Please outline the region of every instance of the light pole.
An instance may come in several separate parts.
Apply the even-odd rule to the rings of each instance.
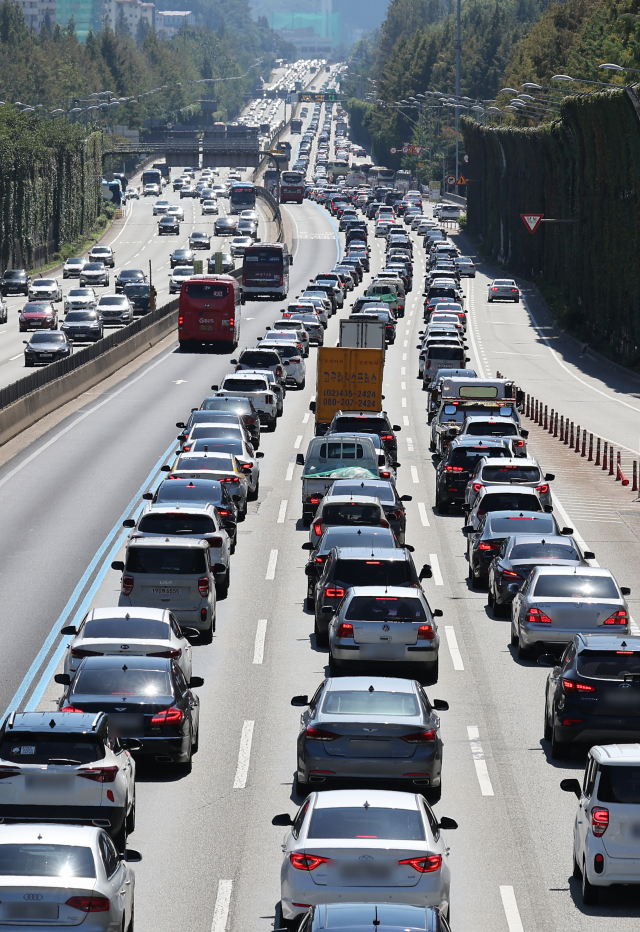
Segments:
[[[461,69],[461,0],[457,0],[456,17],[456,97],[460,99],[461,87],[460,73]],[[457,107],[455,113],[456,152],[456,181],[459,176],[459,112]]]

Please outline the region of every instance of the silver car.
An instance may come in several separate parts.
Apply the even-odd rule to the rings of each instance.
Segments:
[[[127,296],[118,294],[109,294],[101,297],[98,303],[97,310],[105,325],[110,324],[127,324],[132,322],[134,318],[134,314],[132,306]]]
[[[470,478],[465,491],[465,503],[472,508],[481,489],[488,485],[494,486],[503,485],[507,487],[530,488],[537,492],[543,505],[545,511],[552,511],[551,491],[549,484],[556,476],[550,473],[543,474],[537,459],[524,457],[506,458],[484,457],[479,461],[473,474]]]
[[[520,292],[514,280],[498,279],[491,282],[488,287],[488,302],[491,303],[496,300],[510,300],[516,303],[520,302]]]
[[[310,344],[314,344],[318,346],[324,345],[324,330],[318,316],[314,313],[293,313],[286,319],[300,323],[304,328],[308,335]]]
[[[480,488],[473,506],[470,510],[468,506],[463,506],[468,515],[465,527],[477,532],[483,516],[491,512],[542,512],[550,510],[544,508],[539,495],[534,488],[507,488],[503,485],[488,485]]]
[[[610,571],[602,568],[576,567],[570,570],[565,567],[538,566],[534,568],[519,590],[514,592],[511,620],[511,644],[517,648],[519,658],[529,657],[532,650],[546,644],[566,646],[577,633],[624,636],[630,633],[629,609],[625,598],[631,591],[626,587],[620,587]]]
[[[192,440],[189,452],[194,454],[213,453],[227,453],[235,456],[248,484],[248,500],[257,500],[259,493],[260,471],[259,459],[264,458],[264,453],[260,451],[255,451],[250,443],[238,432],[236,437],[227,436],[223,437],[202,437]]]
[[[80,286],[99,286],[108,287],[110,280],[108,270],[102,261],[92,261],[85,264],[79,276],[79,282]]]
[[[341,677],[325,679],[310,701],[308,696],[295,696],[290,703],[306,709],[301,716],[297,748],[297,764],[296,787],[299,793],[307,793],[311,785],[321,788],[334,779],[395,781],[406,784],[406,788],[420,787],[430,792],[432,801],[440,797],[442,758],[442,742],[439,729],[440,722],[435,710],[445,711],[449,704],[438,699],[431,703],[420,684],[415,680],[385,677]]]
[[[93,288],[87,287],[81,287],[77,288],[71,288],[64,300],[63,307],[65,315],[71,310],[86,310],[95,308],[98,303],[98,298]]]

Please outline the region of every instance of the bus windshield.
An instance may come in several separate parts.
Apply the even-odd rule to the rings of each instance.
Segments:
[[[256,199],[255,186],[250,183],[238,183],[231,186],[230,194],[230,205],[231,209],[247,209],[255,206]]]

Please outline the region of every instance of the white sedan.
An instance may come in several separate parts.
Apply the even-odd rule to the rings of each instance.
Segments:
[[[169,291],[171,295],[181,291],[182,283],[194,275],[194,266],[176,266],[169,274]]]
[[[168,208],[166,212],[167,216],[173,217],[180,222],[184,221],[184,210],[181,206],[177,205],[173,205]]]
[[[450,879],[447,846],[440,830],[457,828],[457,822],[447,818],[438,820],[422,795],[396,791],[355,789],[326,791],[310,794],[293,820],[287,813],[272,819],[274,825],[289,825],[282,847],[284,853],[281,871],[281,910],[284,921],[297,919],[305,913],[308,906],[324,903],[351,902],[385,903],[392,899],[411,905],[440,907],[448,916]]]
[[[79,277],[79,276],[87,261],[87,259],[83,257],[74,257],[66,260],[63,267],[63,279],[70,277]]]
[[[35,278],[29,285],[29,301],[47,300],[58,302],[62,300],[62,289],[57,279],[53,278]]]
[[[157,200],[153,206],[153,216],[165,214],[171,205],[168,200]]]
[[[86,825],[69,825],[38,823],[0,824],[0,883],[2,887],[2,929],[11,932],[34,927],[80,926],[92,932],[110,932],[133,927],[135,875],[128,862],[141,861],[141,855],[130,848],[121,858],[112,841],[102,828]]]

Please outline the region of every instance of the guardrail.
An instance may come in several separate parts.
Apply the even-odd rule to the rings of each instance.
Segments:
[[[271,209],[274,215],[274,219],[278,227],[278,242],[284,242],[284,234],[282,216],[278,202],[266,188],[256,185],[255,189],[257,197],[266,202]]]

